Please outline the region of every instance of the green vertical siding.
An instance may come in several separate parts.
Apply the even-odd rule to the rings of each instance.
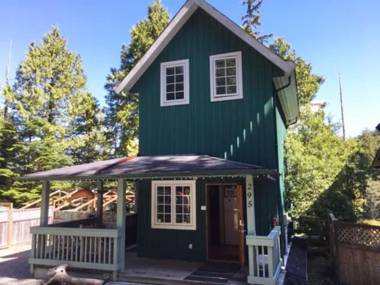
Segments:
[[[276,114],[274,104],[272,78],[281,74],[275,66],[199,8],[180,31],[152,64],[136,84],[132,91],[140,94],[140,155],[189,154],[205,154],[258,165],[273,169],[278,169],[278,156],[276,128]],[[144,182],[140,184],[139,209],[139,255],[192,259],[204,259],[206,254],[205,245],[205,235],[204,212],[200,212],[200,205],[204,202],[205,194],[201,185],[197,190],[197,231],[154,230],[150,228],[150,182]],[[210,102],[210,77],[209,56],[234,51],[242,51],[243,75],[243,99],[220,102]],[[190,105],[160,107],[160,62],[189,59],[190,65]],[[279,183],[264,178],[255,180],[256,214],[257,234],[267,234],[271,228],[272,217],[278,213],[278,201]],[[193,251],[187,250],[190,240],[193,244]]]

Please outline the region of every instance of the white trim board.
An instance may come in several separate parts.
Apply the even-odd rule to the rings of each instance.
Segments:
[[[199,7],[241,39],[271,62],[282,70],[286,75],[290,75],[294,69],[294,63],[285,61],[274,53],[268,48],[249,35],[238,25],[204,0],[188,0],[182,7],[168,25],[158,38],[139,61],[136,65],[128,74],[119,85],[118,85],[113,89],[118,93],[122,92],[125,89],[130,90],[138,80],[163,50],[180,30]]]

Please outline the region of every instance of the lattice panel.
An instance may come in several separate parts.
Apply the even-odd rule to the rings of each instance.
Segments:
[[[376,249],[380,250],[380,227],[363,225],[353,224],[348,224],[336,223],[335,226],[337,241],[354,245],[364,246],[372,249]]]

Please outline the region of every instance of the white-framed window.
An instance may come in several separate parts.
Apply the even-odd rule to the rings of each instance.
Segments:
[[[161,63],[161,101],[160,99],[161,106],[169,106],[178,105],[189,104],[189,59],[184,59],[186,60],[181,60]]]
[[[196,180],[182,180],[180,181],[168,180],[166,181],[152,181],[151,201],[151,224],[152,228],[161,229],[196,230]]]
[[[242,55],[240,51],[236,52],[214,55],[210,56],[210,77],[211,99],[212,102],[219,101],[239,99],[243,99],[242,68]]]

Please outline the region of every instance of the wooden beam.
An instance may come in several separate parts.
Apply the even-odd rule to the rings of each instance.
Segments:
[[[118,185],[117,208],[117,216],[116,223],[120,238],[119,237],[118,252],[119,257],[118,260],[119,264],[119,268],[122,272],[123,271],[125,266],[125,239],[126,217],[126,202],[125,195],[126,187],[126,183],[124,179],[118,179]]]
[[[40,226],[44,226],[48,225],[49,211],[49,198],[50,186],[50,182],[48,181],[43,181],[42,184],[41,202],[40,215]]]
[[[97,180],[97,192],[96,209],[96,213],[98,221],[101,224],[103,221],[103,195],[104,191],[103,186],[103,181],[101,180]]]

